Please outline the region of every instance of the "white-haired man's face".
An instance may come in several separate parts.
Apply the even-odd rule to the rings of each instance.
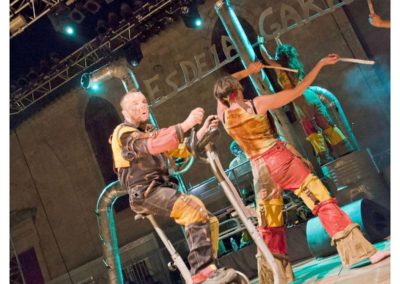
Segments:
[[[129,122],[135,125],[138,125],[145,122],[149,120],[149,106],[146,98],[142,93],[138,92],[134,92],[127,95],[124,99],[121,104],[122,109],[122,113],[125,119]]]

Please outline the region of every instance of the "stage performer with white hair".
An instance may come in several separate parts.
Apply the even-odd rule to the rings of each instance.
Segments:
[[[166,216],[174,219],[176,223],[184,226],[187,237],[189,252],[188,260],[190,265],[193,283],[215,284],[230,283],[236,276],[236,272],[232,269],[217,268],[214,261],[217,256],[218,238],[218,219],[210,215],[201,200],[194,196],[178,192],[178,184],[176,179],[169,174],[168,169],[167,156],[178,157],[188,157],[190,154],[183,142],[185,132],[202,122],[204,115],[204,110],[200,108],[193,109],[185,121],[169,127],[156,130],[154,126],[149,123],[149,106],[145,96],[139,92],[129,92],[122,97],[120,104],[125,121],[115,128],[111,140],[115,166],[121,186],[128,190],[130,206],[135,213]],[[202,127],[197,131],[196,135],[199,140],[203,137],[208,129],[217,127],[218,121],[215,115],[211,115],[205,121]]]

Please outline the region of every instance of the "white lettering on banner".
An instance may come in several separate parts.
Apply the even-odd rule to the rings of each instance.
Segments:
[[[209,48],[207,53],[205,52],[198,54],[194,56],[194,62],[186,60],[179,63],[181,73],[176,70],[174,70],[164,78],[167,86],[172,88],[172,91],[165,96],[157,97],[155,95],[160,92],[160,87],[153,85],[160,79],[159,74],[149,79],[143,80],[147,93],[153,107],[161,104],[170,99],[185,89],[232,61],[239,57],[228,36],[221,36],[221,43],[224,54],[226,58],[223,62],[220,62],[215,45],[213,45]],[[183,74],[184,84],[180,88],[174,79],[178,78],[177,74]],[[208,66],[206,62],[206,56],[210,56],[212,58],[213,66]]]
[[[206,62],[204,62],[206,55],[205,53],[201,53],[200,55],[195,55],[194,57],[196,64],[196,65],[198,68],[198,75],[201,76],[205,74],[208,70],[206,69],[207,65]]]
[[[180,66],[184,76],[185,84],[186,85],[190,84],[193,81],[198,77],[198,74],[197,69],[195,63],[194,63],[190,61],[181,61],[180,64]],[[193,77],[192,79],[190,78]]]
[[[270,32],[268,33],[265,28],[268,21],[268,17],[272,16],[274,12],[272,7],[269,7],[262,12],[259,18],[258,26],[260,35],[264,37],[266,41],[272,39],[275,37],[283,34],[295,28],[305,24],[316,18],[325,14],[330,13],[343,6],[351,3],[355,0],[326,0],[328,8],[325,9],[320,7],[313,2],[316,0],[297,0],[302,12],[302,15],[300,15],[295,8],[287,4],[282,3],[279,10],[280,22],[276,22],[269,24],[269,28]],[[311,15],[311,11],[315,13]]]
[[[149,96],[150,101],[154,100],[156,96],[154,95],[161,90],[159,88],[157,84],[154,88],[153,88],[151,84],[156,81],[159,80],[159,74],[156,74],[156,75],[149,79],[143,81],[147,90],[146,94]]]
[[[187,60],[179,62],[180,70],[174,70],[166,76],[164,83],[172,89],[167,95],[156,97],[161,90],[157,83],[160,79],[159,73],[149,79],[143,80],[146,90],[148,96],[152,105],[157,106],[170,99],[185,89],[239,57],[229,37],[227,36],[221,36],[221,43],[222,49],[226,58],[223,62],[220,62],[215,44],[209,48],[207,53],[205,52],[195,55],[193,60]],[[260,35],[269,40],[294,28],[305,24],[316,18],[325,14],[330,13],[343,6],[351,3],[355,0],[325,0],[328,7],[321,8],[312,0],[295,0],[301,9],[301,14],[293,6],[283,3],[280,6],[279,11],[280,23],[276,22],[269,24],[270,33],[267,33],[265,29],[269,18],[275,13],[272,7],[266,8],[260,15],[258,23]],[[211,56],[213,62],[212,66],[208,66],[206,60],[206,56]],[[176,80],[179,80],[179,74],[183,75],[184,83],[181,87]]]

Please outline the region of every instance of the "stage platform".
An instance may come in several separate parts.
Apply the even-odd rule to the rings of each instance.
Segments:
[[[338,254],[328,257],[317,259],[311,258],[294,265],[293,269],[295,274],[296,280],[291,284],[310,283],[316,283],[331,284],[335,283],[346,284],[354,284],[358,283],[369,284],[390,284],[390,263],[391,259],[390,257],[376,264],[353,269],[344,268],[341,264]],[[390,240],[386,240],[382,242],[374,244],[377,249],[386,250],[390,250]],[[253,279],[250,284],[259,284],[258,279]]]

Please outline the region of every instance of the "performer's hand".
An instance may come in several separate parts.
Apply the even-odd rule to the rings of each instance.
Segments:
[[[390,28],[390,21],[388,20],[384,20],[378,15],[374,13],[371,13],[369,16],[369,22],[372,26],[380,28]]]
[[[182,130],[185,132],[193,127],[198,124],[201,124],[204,116],[204,109],[203,109],[199,107],[197,108],[192,110],[191,112],[187,118],[183,123],[181,123]]]
[[[265,65],[260,62],[253,62],[248,65],[247,70],[250,74],[252,74],[260,72],[261,69],[265,67]]]
[[[331,65],[335,64],[339,61],[340,57],[338,54],[333,54],[335,53],[331,54],[330,54],[326,57],[322,58],[319,62],[320,65],[321,63],[321,66]]]
[[[201,140],[206,133],[208,131],[211,129],[218,128],[218,123],[219,121],[217,116],[215,115],[211,115],[209,116],[208,116],[203,125],[200,129],[196,134],[198,140]]]
[[[380,16],[376,14],[372,13],[369,16],[369,22],[372,26],[379,27],[381,26],[382,20]]]

